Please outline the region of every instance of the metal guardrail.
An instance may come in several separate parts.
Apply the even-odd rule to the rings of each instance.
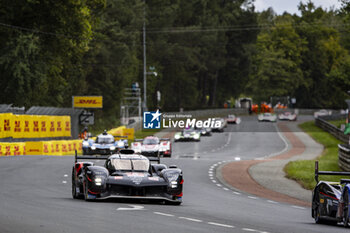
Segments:
[[[340,129],[335,126],[329,122],[327,121],[332,120],[334,120],[345,119],[346,115],[344,114],[333,114],[335,115],[325,116],[320,116],[315,119],[315,124],[319,127],[328,132],[341,141],[345,143],[348,143],[349,141],[349,135],[344,135],[344,132]]]
[[[341,169],[345,171],[350,171],[350,146],[345,144],[339,144],[338,147],[338,164]]]

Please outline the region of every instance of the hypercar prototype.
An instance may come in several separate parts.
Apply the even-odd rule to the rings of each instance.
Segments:
[[[184,129],[180,132],[175,133],[174,138],[174,140],[175,142],[180,141],[200,141],[201,133],[193,128],[188,128],[190,129]]]
[[[314,118],[316,118],[320,116],[323,116],[332,115],[332,111],[329,111],[325,109],[322,109],[316,112],[314,112]]]
[[[240,124],[241,120],[240,118],[235,116],[236,115],[231,114],[226,118],[226,122],[229,124]]]
[[[227,127],[227,121],[223,118],[215,118],[214,120],[218,122],[220,122],[220,124],[216,125],[215,126],[211,128],[212,132],[223,132],[225,127]]]
[[[168,167],[160,162],[159,158],[151,160],[144,156],[137,154],[132,150],[121,150],[116,154],[108,156],[79,156],[75,155],[75,163],[72,170],[72,195],[74,199],[97,200],[114,198],[125,199],[148,199],[159,200],[178,205],[182,204],[183,188],[183,174],[181,170],[174,165]],[[92,162],[79,162],[79,160],[92,160],[95,159],[105,159],[104,167],[96,165]],[[151,164],[151,161],[157,161],[159,164]]]
[[[294,113],[289,112],[285,112],[278,115],[278,117],[279,120],[296,121],[297,119],[297,115]]]
[[[318,161],[316,161],[315,166],[315,179],[317,184],[313,191],[312,200],[312,210],[311,215],[317,224],[326,223],[334,224],[342,222],[346,228],[349,226],[349,219],[350,211],[349,207],[350,187],[350,179],[342,179],[338,182],[318,181],[318,175],[329,175],[350,176],[350,172],[343,172],[321,171],[318,170]]]
[[[263,121],[276,122],[277,118],[276,114],[272,113],[261,113],[263,114],[259,114],[258,117],[258,121],[261,122]]]
[[[131,143],[131,149],[132,149],[137,153],[141,154],[148,157],[157,157],[161,156],[166,157],[171,157],[172,150],[171,143],[170,139],[164,138],[159,139],[158,137],[153,136],[149,136],[143,139],[136,139],[135,142]]]
[[[195,131],[196,129],[199,133],[200,131],[201,136],[211,136],[211,130],[212,132],[211,128],[207,128],[201,127],[203,128],[197,128],[196,126]]]
[[[109,135],[106,131],[101,134],[97,136],[95,140],[91,139],[87,139],[83,141],[82,145],[83,155],[90,155],[99,154],[108,155],[112,154],[116,152],[120,149],[124,149],[128,147],[128,140],[126,139],[115,140],[114,136],[110,134]]]

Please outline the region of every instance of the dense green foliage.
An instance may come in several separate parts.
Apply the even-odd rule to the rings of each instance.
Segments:
[[[96,114],[113,119],[118,118],[121,99],[123,95],[123,88],[130,87],[133,82],[138,82],[143,88],[143,41],[142,28],[145,19],[146,24],[147,64],[147,71],[154,66],[158,76],[147,75],[147,93],[148,107],[153,110],[157,105],[156,92],[160,91],[163,95],[159,106],[164,110],[191,109],[213,107],[222,107],[225,101],[244,95],[251,95],[256,102],[267,100],[272,96],[295,96],[299,107],[318,107],[331,108],[344,107],[345,92],[350,89],[350,33],[350,4],[348,0],[342,0],[342,9],[338,11],[318,9],[311,2],[299,5],[300,16],[287,14],[276,15],[272,9],[259,13],[255,12],[252,0],[227,1],[223,0],[145,0],[67,0],[63,1],[45,0],[1,0],[0,5],[0,61],[1,83],[0,103],[12,103],[17,106],[29,107],[35,105],[48,106],[71,107],[71,95],[104,95],[104,109]]]

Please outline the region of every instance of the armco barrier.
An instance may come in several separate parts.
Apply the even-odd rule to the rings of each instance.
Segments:
[[[343,131],[327,121],[332,120],[334,120],[345,119],[346,115],[342,114],[334,114],[336,115],[325,116],[321,116],[316,118],[315,120],[315,124],[319,127],[328,132],[341,141],[347,143],[349,142],[349,135],[344,135],[344,133]]]
[[[82,140],[56,140],[54,141],[32,141],[16,143],[0,143],[0,156],[4,156],[27,155],[55,155],[59,156],[66,155],[73,155],[76,149],[78,153],[82,153]]]
[[[341,169],[345,171],[350,171],[350,146],[345,144],[339,144],[338,147],[338,164]]]

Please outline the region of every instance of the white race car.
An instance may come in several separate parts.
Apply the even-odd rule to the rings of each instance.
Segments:
[[[276,122],[277,118],[276,114],[272,113],[263,113],[258,115],[258,120],[259,122],[263,121]]]
[[[278,115],[278,117],[279,121],[280,120],[296,121],[297,119],[297,115],[294,113],[289,112],[285,112]]]
[[[241,120],[240,118],[235,116],[236,115],[231,114],[226,118],[226,122],[229,124],[240,124]]]
[[[314,118],[316,118],[320,116],[325,116],[333,114],[332,113],[332,111],[329,111],[325,109],[322,109],[316,112],[314,112]]]
[[[135,151],[135,153],[138,153],[143,155],[147,157],[156,157],[160,156],[167,157],[171,157],[172,148],[171,147],[171,143],[170,139],[167,139],[163,138],[159,139],[158,137],[153,136],[149,136],[142,139],[135,139],[135,142],[131,143],[131,149]]]

